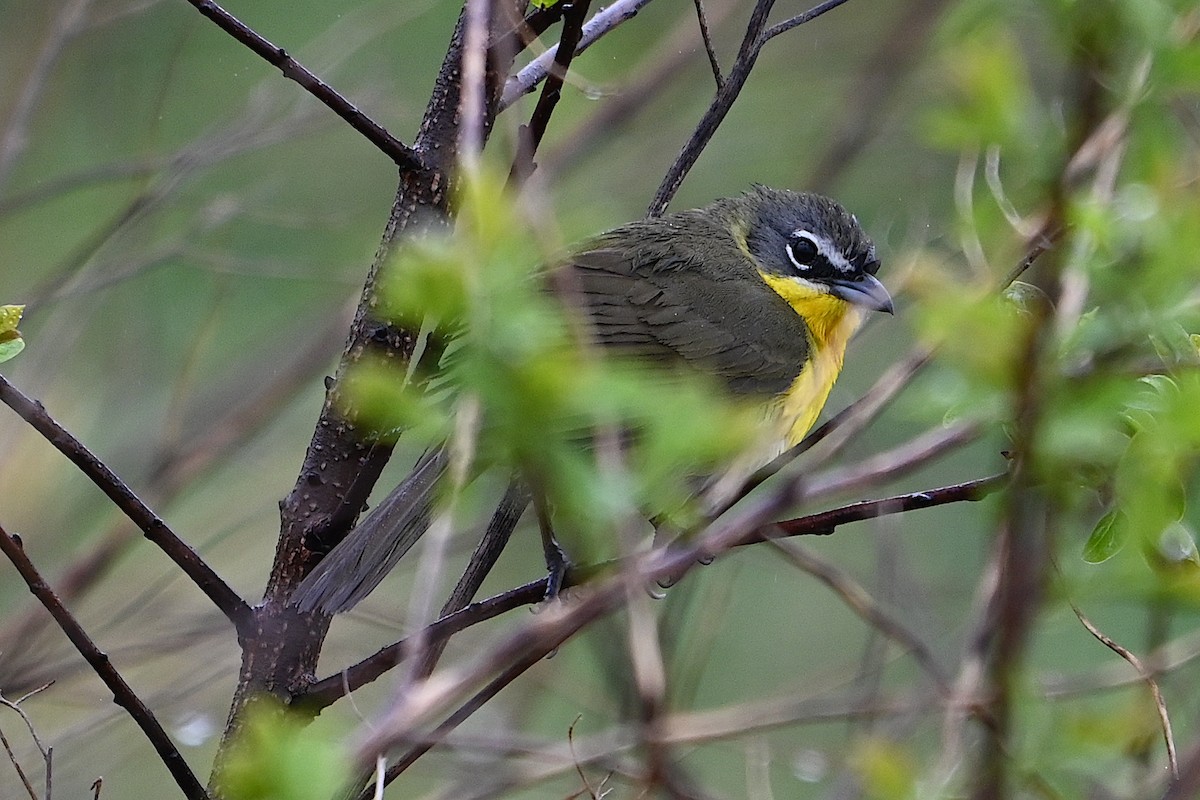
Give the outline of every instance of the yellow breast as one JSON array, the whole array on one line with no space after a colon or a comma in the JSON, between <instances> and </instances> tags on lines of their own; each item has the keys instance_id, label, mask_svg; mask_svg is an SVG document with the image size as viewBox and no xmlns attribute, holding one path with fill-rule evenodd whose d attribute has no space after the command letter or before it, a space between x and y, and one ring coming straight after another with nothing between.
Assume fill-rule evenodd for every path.
<instances>
[{"instance_id":1,"label":"yellow breast","mask_svg":"<svg viewBox=\"0 0 1200 800\"><path fill-rule=\"evenodd\" d=\"M790 447L798 443L815 423L842 368L847 344L863 320L863 313L856 306L803 282L790 278L760 273L762 277L806 322L809 333L810 359L789 388L777 401L776 417L779 435L784 447Z\"/></svg>"}]
</instances>

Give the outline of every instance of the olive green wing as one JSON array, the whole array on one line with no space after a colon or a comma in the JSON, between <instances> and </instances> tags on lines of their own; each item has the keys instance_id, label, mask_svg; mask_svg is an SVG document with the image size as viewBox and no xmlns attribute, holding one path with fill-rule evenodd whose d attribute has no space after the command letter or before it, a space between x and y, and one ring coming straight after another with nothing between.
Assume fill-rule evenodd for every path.
<instances>
[{"instance_id":1,"label":"olive green wing","mask_svg":"<svg viewBox=\"0 0 1200 800\"><path fill-rule=\"evenodd\" d=\"M602 245L573 255L569 262L583 307L598 342L641 359L668 364L684 364L722 377L733 392L749 394L780 394L789 387L809 357L808 333L801 318L746 263L719 275L683 252L650 246L637 250Z\"/></svg>"}]
</instances>

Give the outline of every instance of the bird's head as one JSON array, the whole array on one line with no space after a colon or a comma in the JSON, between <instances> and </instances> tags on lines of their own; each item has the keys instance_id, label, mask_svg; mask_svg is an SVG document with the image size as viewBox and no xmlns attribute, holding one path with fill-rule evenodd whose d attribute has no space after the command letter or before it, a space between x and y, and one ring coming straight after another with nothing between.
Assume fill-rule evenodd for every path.
<instances>
[{"instance_id":1,"label":"bird's head","mask_svg":"<svg viewBox=\"0 0 1200 800\"><path fill-rule=\"evenodd\" d=\"M744 235L744 246L764 279L800 313L807 316L804 306L812 306L812 312L822 313L822 307L836 301L871 310L893 312L892 297L875 275L880 265L874 245L853 216L835 201L820 195L756 187L733 201L733 213ZM842 304L831 305L831 311Z\"/></svg>"}]
</instances>

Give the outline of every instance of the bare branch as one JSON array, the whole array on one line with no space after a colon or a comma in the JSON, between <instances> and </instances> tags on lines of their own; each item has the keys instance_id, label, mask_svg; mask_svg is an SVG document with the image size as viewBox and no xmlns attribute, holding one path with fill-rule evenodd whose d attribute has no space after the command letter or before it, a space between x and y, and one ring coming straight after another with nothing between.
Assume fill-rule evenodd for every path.
<instances>
[{"instance_id":1,"label":"bare branch","mask_svg":"<svg viewBox=\"0 0 1200 800\"><path fill-rule=\"evenodd\" d=\"M27 146L29 138L28 129L41 94L54 68L66 45L86 24L86 14L93 0L73 0L60 8L33 63L14 104L8 115L7 125L0 135L0 192L6 183L14 165Z\"/></svg>"},{"instance_id":2,"label":"bare branch","mask_svg":"<svg viewBox=\"0 0 1200 800\"><path fill-rule=\"evenodd\" d=\"M804 24L829 11L847 2L847 0L828 0L805 12L788 19L769 28L763 35L763 43L800 25Z\"/></svg>"},{"instance_id":3,"label":"bare branch","mask_svg":"<svg viewBox=\"0 0 1200 800\"><path fill-rule=\"evenodd\" d=\"M0 527L0 548L18 570L30 590L50 613L71 642L113 694L114 702L125 710L144 733L188 800L207 800L208 795L153 714L121 676L106 654L99 650L72 614L65 608L26 555L20 540Z\"/></svg>"},{"instance_id":4,"label":"bare branch","mask_svg":"<svg viewBox=\"0 0 1200 800\"><path fill-rule=\"evenodd\" d=\"M684 178L699 157L733 105L745 84L765 43L777 35L812 20L829 10L843 4L847 0L828 0L804 13L768 29L767 20L775 0L757 0L750 17L738 55L725 82L721 85L712 102L673 164L668 170L647 210L647 216L660 216L676 193Z\"/></svg>"},{"instance_id":5,"label":"bare branch","mask_svg":"<svg viewBox=\"0 0 1200 800\"><path fill-rule=\"evenodd\" d=\"M787 559L793 566L818 579L836 593L851 610L867 623L911 653L914 659L933 681L943 695L948 696L950 688L948 680L932 653L920 638L891 615L857 582L849 574L804 548L792 543L772 539L770 545ZM977 483L972 493L979 491Z\"/></svg>"},{"instance_id":6,"label":"bare branch","mask_svg":"<svg viewBox=\"0 0 1200 800\"><path fill-rule=\"evenodd\" d=\"M11 709L22 719L33 742L43 759L45 793L44 800L50 800L52 793L53 748L46 746L41 739L32 721L28 715L20 706L25 700L47 689L51 684L47 683L30 691L15 701L11 701L0 695L0 704ZM0 738L3 742L3 747L20 776L22 782L33 800L38 800L36 794L18 762L7 740L0 731Z\"/></svg>"},{"instance_id":7,"label":"bare branch","mask_svg":"<svg viewBox=\"0 0 1200 800\"><path fill-rule=\"evenodd\" d=\"M842 524L955 503L981 500L1003 486L1008 479L1004 473L954 485L855 503L815 514L775 523L749 531L729 546L756 544L789 536L828 535ZM430 648L454 634L522 606L540 602L545 598L547 579L543 578L507 591L445 616L428 626L423 633ZM405 658L406 640L401 640L382 649L366 659L336 674L314 683L297 701L306 707L320 711L344 695L373 681L400 663ZM615 562L572 567L564 582L564 588L587 584L619 567ZM684 557L682 570L690 569L695 564Z\"/></svg>"},{"instance_id":8,"label":"bare branch","mask_svg":"<svg viewBox=\"0 0 1200 800\"><path fill-rule=\"evenodd\" d=\"M551 72L544 85L528 125L520 128L517 152L509 176L510 185L520 185L535 169L534 158L559 100L566 76L581 40L583 22L591 0L574 0L565 13L559 44L554 50L555 55Z\"/></svg>"},{"instance_id":9,"label":"bare branch","mask_svg":"<svg viewBox=\"0 0 1200 800\"><path fill-rule=\"evenodd\" d=\"M633 18L650 0L616 0L596 13L583 27L581 38L575 49L575 55L581 54L596 41L621 24ZM504 111L521 97L529 93L550 73L557 55L557 46L550 48L508 80L498 106L498 111Z\"/></svg>"},{"instance_id":10,"label":"bare branch","mask_svg":"<svg viewBox=\"0 0 1200 800\"><path fill-rule=\"evenodd\" d=\"M73 463L155 544L172 560L233 624L239 634L244 633L251 620L251 610L242 598L192 549L185 543L105 464L48 414L43 407L23 394L0 375L0 401L9 406Z\"/></svg>"},{"instance_id":11,"label":"bare branch","mask_svg":"<svg viewBox=\"0 0 1200 800\"><path fill-rule=\"evenodd\" d=\"M716 88L720 90L724 82L718 58L712 41L711 34L703 0L694 0L698 24L705 49L714 77Z\"/></svg>"},{"instance_id":12,"label":"bare branch","mask_svg":"<svg viewBox=\"0 0 1200 800\"><path fill-rule=\"evenodd\" d=\"M545 176L561 171L579 155L603 140L616 137L633 117L657 98L692 61L696 25L689 19L681 18L672 32L663 37L656 52L637 66L635 75L626 81L619 93L605 98L594 113L578 122L541 160L538 167L545 181L550 179ZM706 18L711 27L717 28L727 21L736 4L736 0L710 0L706 9Z\"/></svg>"},{"instance_id":13,"label":"bare branch","mask_svg":"<svg viewBox=\"0 0 1200 800\"><path fill-rule=\"evenodd\" d=\"M361 134L403 170L419 173L426 168L418 153L393 137L389 132L289 55L284 49L276 46L243 23L212 0L188 0L200 13L254 53L281 71L284 77L297 83Z\"/></svg>"}]
</instances>

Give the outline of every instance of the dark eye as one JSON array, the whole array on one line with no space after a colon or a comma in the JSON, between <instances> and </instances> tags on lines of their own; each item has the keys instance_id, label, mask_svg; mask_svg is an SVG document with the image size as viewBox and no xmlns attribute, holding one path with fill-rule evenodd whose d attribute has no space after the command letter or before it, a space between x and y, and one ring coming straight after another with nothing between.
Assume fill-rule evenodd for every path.
<instances>
[{"instance_id":1,"label":"dark eye","mask_svg":"<svg viewBox=\"0 0 1200 800\"><path fill-rule=\"evenodd\" d=\"M812 266L819 252L817 244L808 233L796 233L790 237L786 246L788 257L797 269L806 270Z\"/></svg>"}]
</instances>

